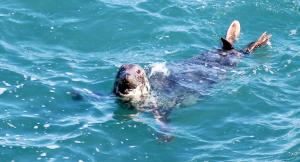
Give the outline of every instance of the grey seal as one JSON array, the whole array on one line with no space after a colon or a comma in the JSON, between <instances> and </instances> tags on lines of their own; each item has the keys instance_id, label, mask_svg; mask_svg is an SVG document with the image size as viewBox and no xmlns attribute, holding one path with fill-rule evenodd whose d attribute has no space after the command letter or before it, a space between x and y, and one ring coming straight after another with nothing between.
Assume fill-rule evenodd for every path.
<instances>
[{"instance_id":1,"label":"grey seal","mask_svg":"<svg viewBox=\"0 0 300 162\"><path fill-rule=\"evenodd\" d=\"M140 66L136 64L126 64L121 66L117 73L113 93L122 101L127 103L135 109L145 111L152 112L157 120L164 123L168 120L168 116L172 108L180 106L192 101L197 102L197 99L205 94L209 88L216 83L220 82L225 75L227 70L235 67L241 58L252 53L255 49L268 43L271 36L265 32L255 41L250 43L245 49L237 50L234 47L234 43L240 35L240 21L234 20L229 27L225 38L221 38L222 48L212 50L189 59L181 61L166 64L168 75L161 71L157 72L151 72L151 68L148 73Z\"/></svg>"}]
</instances>

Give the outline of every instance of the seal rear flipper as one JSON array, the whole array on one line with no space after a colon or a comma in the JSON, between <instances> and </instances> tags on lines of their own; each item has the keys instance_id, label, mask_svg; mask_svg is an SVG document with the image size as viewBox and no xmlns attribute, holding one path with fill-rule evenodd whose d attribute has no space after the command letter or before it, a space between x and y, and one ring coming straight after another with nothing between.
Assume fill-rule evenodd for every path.
<instances>
[{"instance_id":1,"label":"seal rear flipper","mask_svg":"<svg viewBox=\"0 0 300 162\"><path fill-rule=\"evenodd\" d=\"M226 38L227 41L232 45L233 45L235 41L236 41L240 34L240 25L239 21L235 20L234 20L229 27L227 31Z\"/></svg>"},{"instance_id":2,"label":"seal rear flipper","mask_svg":"<svg viewBox=\"0 0 300 162\"><path fill-rule=\"evenodd\" d=\"M229 42L225 39L221 37L222 45L222 49L225 50L230 50L234 49L231 43Z\"/></svg>"},{"instance_id":3,"label":"seal rear flipper","mask_svg":"<svg viewBox=\"0 0 300 162\"><path fill-rule=\"evenodd\" d=\"M258 39L257 41L253 42L250 43L244 51L246 53L250 53L257 48L261 47L259 46L267 45L272 35L268 34L265 31Z\"/></svg>"}]
</instances>

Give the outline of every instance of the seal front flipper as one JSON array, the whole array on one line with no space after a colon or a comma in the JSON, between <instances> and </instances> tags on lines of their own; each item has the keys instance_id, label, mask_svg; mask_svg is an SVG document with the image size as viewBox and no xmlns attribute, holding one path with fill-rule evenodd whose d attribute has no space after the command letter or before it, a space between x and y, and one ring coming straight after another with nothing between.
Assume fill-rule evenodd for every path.
<instances>
[{"instance_id":1,"label":"seal front flipper","mask_svg":"<svg viewBox=\"0 0 300 162\"><path fill-rule=\"evenodd\" d=\"M269 41L272 35L268 34L265 31L258 39L257 41L253 42L250 43L244 51L246 53L250 53L252 52L257 48L264 45L268 44Z\"/></svg>"},{"instance_id":2,"label":"seal front flipper","mask_svg":"<svg viewBox=\"0 0 300 162\"><path fill-rule=\"evenodd\" d=\"M93 92L87 89L72 89L70 93L72 99L76 101L81 101L85 99L91 100L94 101L100 101L104 99L114 98L114 96L107 94L109 95L103 95L105 94Z\"/></svg>"},{"instance_id":3,"label":"seal front flipper","mask_svg":"<svg viewBox=\"0 0 300 162\"><path fill-rule=\"evenodd\" d=\"M232 45L233 45L235 41L236 41L240 34L240 25L239 21L235 20L234 20L229 27L227 31L226 38L227 41Z\"/></svg>"},{"instance_id":4,"label":"seal front flipper","mask_svg":"<svg viewBox=\"0 0 300 162\"><path fill-rule=\"evenodd\" d=\"M155 118L156 122L159 126L159 131L155 134L159 142L169 142L173 140L174 138L174 136L170 135L171 131L171 129L168 125L169 120L168 117L170 114L172 109L170 108L166 109L162 108L155 108L152 112Z\"/></svg>"}]
</instances>

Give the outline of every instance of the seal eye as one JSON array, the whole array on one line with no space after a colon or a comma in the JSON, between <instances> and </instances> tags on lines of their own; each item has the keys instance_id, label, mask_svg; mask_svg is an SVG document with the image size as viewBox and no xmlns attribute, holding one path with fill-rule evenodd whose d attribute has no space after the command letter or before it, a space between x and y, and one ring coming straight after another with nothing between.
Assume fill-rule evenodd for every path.
<instances>
[{"instance_id":1,"label":"seal eye","mask_svg":"<svg viewBox=\"0 0 300 162\"><path fill-rule=\"evenodd\" d=\"M139 74L142 72L139 70L137 70L136 73Z\"/></svg>"},{"instance_id":2,"label":"seal eye","mask_svg":"<svg viewBox=\"0 0 300 162\"><path fill-rule=\"evenodd\" d=\"M126 69L126 67L124 65L120 67L119 71L125 71Z\"/></svg>"}]
</instances>

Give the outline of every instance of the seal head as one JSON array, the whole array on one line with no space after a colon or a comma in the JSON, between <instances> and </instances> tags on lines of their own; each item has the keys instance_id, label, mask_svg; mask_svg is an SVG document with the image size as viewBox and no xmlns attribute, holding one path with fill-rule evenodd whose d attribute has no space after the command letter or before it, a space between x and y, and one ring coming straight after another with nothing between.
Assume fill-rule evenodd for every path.
<instances>
[{"instance_id":1,"label":"seal head","mask_svg":"<svg viewBox=\"0 0 300 162\"><path fill-rule=\"evenodd\" d=\"M120 67L116 77L113 93L115 93L120 99L128 101L136 100L138 101L149 94L150 92L150 85L146 73L144 69L138 65L134 64L125 64Z\"/></svg>"}]
</instances>

